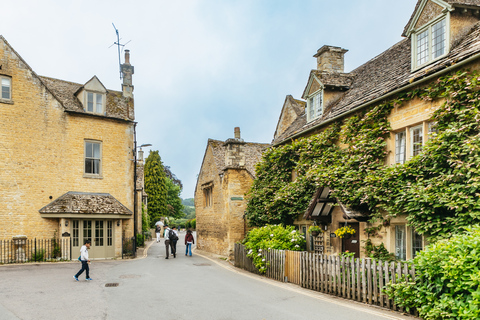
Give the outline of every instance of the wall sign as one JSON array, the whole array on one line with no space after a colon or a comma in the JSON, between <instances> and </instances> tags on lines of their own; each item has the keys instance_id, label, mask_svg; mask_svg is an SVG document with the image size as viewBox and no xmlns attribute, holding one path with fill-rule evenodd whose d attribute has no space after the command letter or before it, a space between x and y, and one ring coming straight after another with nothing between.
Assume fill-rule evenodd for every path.
<instances>
[{"instance_id":1,"label":"wall sign","mask_svg":"<svg viewBox=\"0 0 480 320\"><path fill-rule=\"evenodd\" d=\"M330 233L330 238L335 238L336 236L336 234L334 233Z\"/></svg>"}]
</instances>

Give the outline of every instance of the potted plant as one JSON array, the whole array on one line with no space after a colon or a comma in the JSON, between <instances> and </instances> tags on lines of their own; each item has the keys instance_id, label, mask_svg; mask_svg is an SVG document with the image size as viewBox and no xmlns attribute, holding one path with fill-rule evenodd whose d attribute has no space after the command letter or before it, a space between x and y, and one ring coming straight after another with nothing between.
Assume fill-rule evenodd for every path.
<instances>
[{"instance_id":1,"label":"potted plant","mask_svg":"<svg viewBox=\"0 0 480 320\"><path fill-rule=\"evenodd\" d=\"M350 226L346 225L346 226L339 228L338 229L334 231L335 235L339 238L350 238L354 233L355 235L355 229L351 228Z\"/></svg>"},{"instance_id":2,"label":"potted plant","mask_svg":"<svg viewBox=\"0 0 480 320\"><path fill-rule=\"evenodd\" d=\"M322 232L323 232L322 228L321 227L316 225L313 225L309 227L308 232L313 236L315 237Z\"/></svg>"}]
</instances>

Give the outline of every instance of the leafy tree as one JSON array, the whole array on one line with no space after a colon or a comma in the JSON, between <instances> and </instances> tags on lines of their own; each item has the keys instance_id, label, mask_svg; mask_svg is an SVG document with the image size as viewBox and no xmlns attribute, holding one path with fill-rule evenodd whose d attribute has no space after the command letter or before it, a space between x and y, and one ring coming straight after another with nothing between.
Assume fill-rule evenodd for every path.
<instances>
[{"instance_id":1,"label":"leafy tree","mask_svg":"<svg viewBox=\"0 0 480 320\"><path fill-rule=\"evenodd\" d=\"M181 190L180 186L176 184L170 179L167 176L165 179L166 183L167 195L166 199L168 211L168 216L175 218L180 218L184 217L183 209L184 207L181 200L180 196Z\"/></svg>"},{"instance_id":2,"label":"leafy tree","mask_svg":"<svg viewBox=\"0 0 480 320\"><path fill-rule=\"evenodd\" d=\"M167 179L165 175L164 167L158 151L151 151L146 160L144 169L145 179L145 190L148 195L148 213L150 217L150 221L152 225L160 219L160 217L169 216L169 211L167 205L167 197L168 193L167 186Z\"/></svg>"},{"instance_id":3,"label":"leafy tree","mask_svg":"<svg viewBox=\"0 0 480 320\"><path fill-rule=\"evenodd\" d=\"M166 177L170 179L174 184L180 187L180 190L183 190L183 185L180 179L177 178L175 174L171 172L170 167L171 166L164 166L165 173Z\"/></svg>"}]
</instances>

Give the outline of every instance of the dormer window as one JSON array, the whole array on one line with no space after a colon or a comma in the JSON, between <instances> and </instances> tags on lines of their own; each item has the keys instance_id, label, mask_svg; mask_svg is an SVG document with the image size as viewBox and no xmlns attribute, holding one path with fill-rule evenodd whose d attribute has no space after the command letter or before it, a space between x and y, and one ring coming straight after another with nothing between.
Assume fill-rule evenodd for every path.
<instances>
[{"instance_id":1,"label":"dormer window","mask_svg":"<svg viewBox=\"0 0 480 320\"><path fill-rule=\"evenodd\" d=\"M86 100L87 102L86 107L86 111L89 112L93 113L102 114L104 113L104 94L100 93L88 92L87 90L86 95Z\"/></svg>"},{"instance_id":2,"label":"dormer window","mask_svg":"<svg viewBox=\"0 0 480 320\"><path fill-rule=\"evenodd\" d=\"M420 29L412 34L412 70L423 66L447 54L448 50L447 40L448 34L447 17L444 16L440 19L438 19Z\"/></svg>"},{"instance_id":3,"label":"dormer window","mask_svg":"<svg viewBox=\"0 0 480 320\"><path fill-rule=\"evenodd\" d=\"M311 121L320 117L323 113L323 90L320 90L308 97L307 104L307 114L308 118L307 121Z\"/></svg>"}]
</instances>

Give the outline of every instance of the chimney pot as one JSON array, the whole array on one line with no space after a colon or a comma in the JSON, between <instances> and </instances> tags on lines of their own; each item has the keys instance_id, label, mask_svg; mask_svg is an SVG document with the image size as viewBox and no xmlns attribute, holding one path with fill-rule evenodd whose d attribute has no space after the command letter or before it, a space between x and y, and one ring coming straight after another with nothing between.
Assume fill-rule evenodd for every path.
<instances>
[{"instance_id":1,"label":"chimney pot","mask_svg":"<svg viewBox=\"0 0 480 320\"><path fill-rule=\"evenodd\" d=\"M125 52L125 64L128 64L129 66L130 62L130 54L128 49L126 49Z\"/></svg>"},{"instance_id":2,"label":"chimney pot","mask_svg":"<svg viewBox=\"0 0 480 320\"><path fill-rule=\"evenodd\" d=\"M240 127L235 127L234 130L234 137L235 139L239 139L241 138L240 131Z\"/></svg>"}]
</instances>

